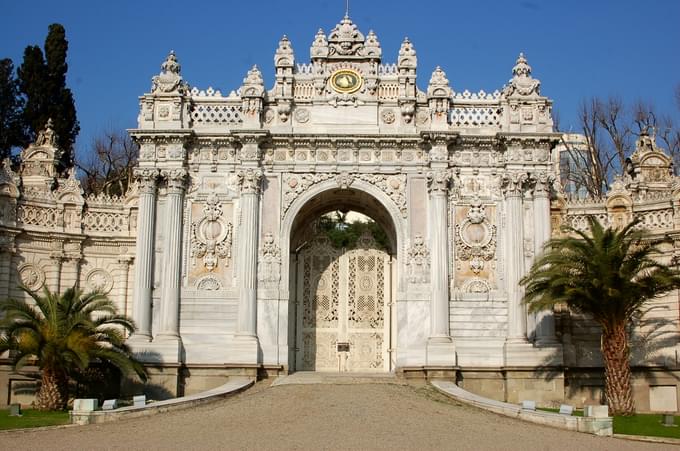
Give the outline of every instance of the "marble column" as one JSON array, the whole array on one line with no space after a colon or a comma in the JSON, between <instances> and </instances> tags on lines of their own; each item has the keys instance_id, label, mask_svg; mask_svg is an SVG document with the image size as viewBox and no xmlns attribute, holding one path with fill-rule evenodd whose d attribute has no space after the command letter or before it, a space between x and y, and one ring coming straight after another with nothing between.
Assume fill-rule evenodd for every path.
<instances>
[{"instance_id":1,"label":"marble column","mask_svg":"<svg viewBox=\"0 0 680 451\"><path fill-rule=\"evenodd\" d=\"M535 176L535 183L533 201L535 238L534 236L535 250L536 259L542 254L544 244L551 239L550 189L551 178L545 173L541 173ZM552 310L543 310L536 313L536 325L535 336L537 345L551 345L556 343L554 315Z\"/></svg>"},{"instance_id":2,"label":"marble column","mask_svg":"<svg viewBox=\"0 0 680 451\"><path fill-rule=\"evenodd\" d=\"M448 270L447 219L447 201L448 185L450 181L450 175L443 170L430 172L428 176L428 182L430 209L431 275L432 298L431 305L431 340L451 342L449 331L448 286Z\"/></svg>"},{"instance_id":3,"label":"marble column","mask_svg":"<svg viewBox=\"0 0 680 451\"><path fill-rule=\"evenodd\" d=\"M138 179L139 200L138 205L137 238L135 261L135 273L132 316L138 329L133 336L134 339L151 340L151 320L154 256L156 200L158 169L138 169L135 173Z\"/></svg>"},{"instance_id":4,"label":"marble column","mask_svg":"<svg viewBox=\"0 0 680 451\"><path fill-rule=\"evenodd\" d=\"M449 333L449 285L448 262L447 217L448 189L451 177L445 168L430 171L427 175L429 199L430 238L431 256L431 306L430 310L431 324L431 330L427 348L427 364L433 366L451 366L456 364L455 348Z\"/></svg>"},{"instance_id":5,"label":"marble column","mask_svg":"<svg viewBox=\"0 0 680 451\"><path fill-rule=\"evenodd\" d=\"M507 276L506 280L508 296L508 342L523 343L527 341L526 333L527 329L527 323L526 308L522 302L523 290L519 283L525 272L524 247L523 189L527 179L527 174L506 174L503 179L503 184L506 200L506 258Z\"/></svg>"},{"instance_id":6,"label":"marble column","mask_svg":"<svg viewBox=\"0 0 680 451\"><path fill-rule=\"evenodd\" d=\"M179 319L180 297L182 230L183 206L185 183L187 172L185 168L162 170L161 174L167 181L166 201L164 226L165 230L163 246L163 256L162 289L161 298L159 336L166 338L179 339Z\"/></svg>"},{"instance_id":7,"label":"marble column","mask_svg":"<svg viewBox=\"0 0 680 451\"><path fill-rule=\"evenodd\" d=\"M238 248L238 258L239 304L238 311L237 334L239 338L257 340L257 295L256 291L257 281L258 235L259 198L263 174L260 168L250 168L237 173L241 189L240 206L240 218Z\"/></svg>"},{"instance_id":8,"label":"marble column","mask_svg":"<svg viewBox=\"0 0 680 451\"><path fill-rule=\"evenodd\" d=\"M128 312L128 297L129 275L129 269L131 261L131 257L121 255L118 259L118 276L116 281L116 285L118 289L118 300L120 309L119 310L122 315L130 316L130 312Z\"/></svg>"},{"instance_id":9,"label":"marble column","mask_svg":"<svg viewBox=\"0 0 680 451\"><path fill-rule=\"evenodd\" d=\"M11 272L10 271L12 259L15 252L14 239L14 235L7 234L0 236L0 299L6 299L10 297Z\"/></svg>"}]
</instances>

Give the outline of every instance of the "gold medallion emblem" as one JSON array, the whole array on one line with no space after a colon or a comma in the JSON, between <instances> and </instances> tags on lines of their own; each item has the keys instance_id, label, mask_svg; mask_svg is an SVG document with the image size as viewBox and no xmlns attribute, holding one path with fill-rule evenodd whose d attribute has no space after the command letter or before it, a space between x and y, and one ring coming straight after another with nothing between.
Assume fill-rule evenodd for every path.
<instances>
[{"instance_id":1,"label":"gold medallion emblem","mask_svg":"<svg viewBox=\"0 0 680 451\"><path fill-rule=\"evenodd\" d=\"M331 85L334 90L341 93L353 93L361 88L363 81L361 75L356 71L349 69L343 69L335 72L331 77Z\"/></svg>"}]
</instances>

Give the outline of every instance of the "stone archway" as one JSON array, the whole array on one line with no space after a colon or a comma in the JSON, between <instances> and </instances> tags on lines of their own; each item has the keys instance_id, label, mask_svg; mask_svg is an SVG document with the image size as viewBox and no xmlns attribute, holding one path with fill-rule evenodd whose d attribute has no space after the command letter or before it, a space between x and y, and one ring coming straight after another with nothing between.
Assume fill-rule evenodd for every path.
<instances>
[{"instance_id":1,"label":"stone archway","mask_svg":"<svg viewBox=\"0 0 680 451\"><path fill-rule=\"evenodd\" d=\"M371 186L341 189L335 184L309 192L292 207L284 221L283 237L290 237L284 245L284 274L289 274L289 368L294 370L374 372L388 372L394 369L396 356L391 351L396 348L396 298L398 291L399 251L403 242L404 230L401 217L395 214L396 208L378 197L383 193ZM370 234L362 234L355 245L343 248L334 248L323 236L312 232L312 224L321 216L331 211L344 209L359 212L373 219L387 235L386 246L377 245Z\"/></svg>"}]
</instances>

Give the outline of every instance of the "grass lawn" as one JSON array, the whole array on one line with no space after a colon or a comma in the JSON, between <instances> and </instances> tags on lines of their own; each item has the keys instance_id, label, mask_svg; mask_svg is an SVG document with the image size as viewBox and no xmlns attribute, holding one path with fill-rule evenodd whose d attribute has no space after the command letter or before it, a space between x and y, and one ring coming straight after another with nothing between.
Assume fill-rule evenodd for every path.
<instances>
[{"instance_id":1,"label":"grass lawn","mask_svg":"<svg viewBox=\"0 0 680 451\"><path fill-rule=\"evenodd\" d=\"M4 409L0 411L0 430L23 428L31 428L36 427L60 425L69 423L69 411L56 411L44 412L32 409L22 410L22 417L15 417L9 416L9 409Z\"/></svg>"},{"instance_id":2,"label":"grass lawn","mask_svg":"<svg viewBox=\"0 0 680 451\"><path fill-rule=\"evenodd\" d=\"M658 414L637 414L631 417L615 416L613 422L613 431L615 434L638 435L676 438L680 438L680 416L675 416L675 421L676 427L667 427L662 425L662 415ZM538 410L557 413L560 409L548 408L538 408ZM573 416L583 416L583 411L579 410L574 410Z\"/></svg>"},{"instance_id":3,"label":"grass lawn","mask_svg":"<svg viewBox=\"0 0 680 451\"><path fill-rule=\"evenodd\" d=\"M675 416L675 423L676 427L667 427L662 425L662 415L658 414L637 414L630 417L624 417L618 416L614 417L613 428L615 434L641 435L676 438L680 438L680 416Z\"/></svg>"}]
</instances>

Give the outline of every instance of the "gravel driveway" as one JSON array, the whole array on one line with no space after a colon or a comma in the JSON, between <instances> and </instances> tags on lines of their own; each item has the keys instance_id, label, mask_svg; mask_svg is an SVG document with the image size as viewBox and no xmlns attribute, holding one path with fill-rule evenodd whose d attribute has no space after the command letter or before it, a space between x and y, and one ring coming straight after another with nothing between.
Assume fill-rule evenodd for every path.
<instances>
[{"instance_id":1,"label":"gravel driveway","mask_svg":"<svg viewBox=\"0 0 680 451\"><path fill-rule=\"evenodd\" d=\"M71 427L41 431L0 433L0 448L9 450L28 449L34 450L51 449L76 450L105 449L136 450L171 449L399 449L512 450L628 450L679 449L671 445L653 444L598 437L529 424L458 404L427 386L387 384L321 385L286 385L270 386L265 382L260 382L247 391L232 398L192 409L108 424Z\"/></svg>"}]
</instances>

